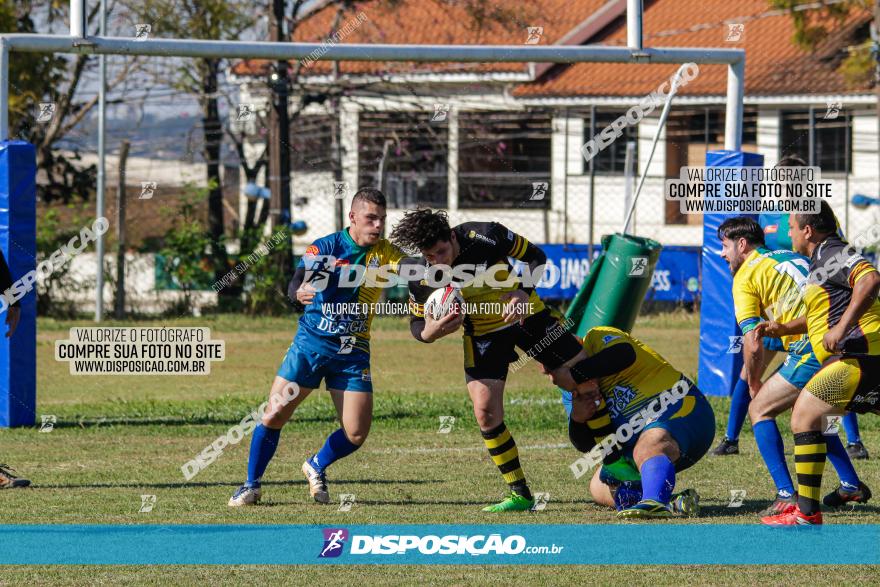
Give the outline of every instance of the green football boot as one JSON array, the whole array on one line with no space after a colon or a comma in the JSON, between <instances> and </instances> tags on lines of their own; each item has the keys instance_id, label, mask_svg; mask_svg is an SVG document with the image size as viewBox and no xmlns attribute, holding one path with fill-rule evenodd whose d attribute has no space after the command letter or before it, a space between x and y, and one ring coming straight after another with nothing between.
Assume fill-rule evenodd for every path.
<instances>
[{"instance_id":1,"label":"green football boot","mask_svg":"<svg viewBox=\"0 0 880 587\"><path fill-rule=\"evenodd\" d=\"M534 498L528 499L514 492L510 492L502 501L496 504L484 507L481 511L488 512L525 511L529 510L533 507L535 502Z\"/></svg>"}]
</instances>

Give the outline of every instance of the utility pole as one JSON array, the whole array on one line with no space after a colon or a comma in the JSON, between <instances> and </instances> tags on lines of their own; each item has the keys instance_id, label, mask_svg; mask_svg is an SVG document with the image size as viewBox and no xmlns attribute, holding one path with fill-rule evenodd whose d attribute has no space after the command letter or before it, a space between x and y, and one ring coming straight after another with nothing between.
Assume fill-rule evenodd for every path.
<instances>
[{"instance_id":1,"label":"utility pole","mask_svg":"<svg viewBox=\"0 0 880 587\"><path fill-rule=\"evenodd\" d=\"M116 292L114 304L114 318L123 319L125 315L125 261L126 239L126 182L125 174L130 142L125 138L120 145L117 188L117 242L116 261L117 267Z\"/></svg>"},{"instance_id":2,"label":"utility pole","mask_svg":"<svg viewBox=\"0 0 880 587\"><path fill-rule=\"evenodd\" d=\"M290 124L288 108L289 90L288 60L279 60L274 63L269 81L272 102L270 111L269 148L269 188L271 193L272 230L288 227L291 220L290 211L291 203L290 180ZM288 42L285 24L285 0L273 0L273 8L270 20L270 39L275 42ZM285 265L285 270L289 269L292 262L292 240L287 249L289 257Z\"/></svg>"}]
</instances>

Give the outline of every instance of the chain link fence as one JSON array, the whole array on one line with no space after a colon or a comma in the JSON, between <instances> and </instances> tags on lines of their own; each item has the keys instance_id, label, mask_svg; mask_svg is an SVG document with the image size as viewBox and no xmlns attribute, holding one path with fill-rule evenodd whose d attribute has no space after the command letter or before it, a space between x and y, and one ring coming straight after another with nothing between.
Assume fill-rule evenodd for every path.
<instances>
[{"instance_id":1,"label":"chain link fence","mask_svg":"<svg viewBox=\"0 0 880 587\"><path fill-rule=\"evenodd\" d=\"M379 187L388 195L388 231L407 209L422 206L446 209L453 224L471 221L497 221L539 245L582 251L599 245L603 235L621 231L642 170L649 169L628 233L655 239L667 247L688 247L697 255L702 242L702 216L679 213L678 204L664 199L664 182L686 166L704 166L706 151L723 148L723 107L674 107L650 165L647 160L657 127L658 111L632 126L588 161L581 150L584 144L614 122L624 111L609 107L504 107L493 97L482 102L451 97L406 99L380 94L328 106L299 108L292 118L288 154L291 165L291 236L298 255L314 240L347 225L347 211L354 192L361 187ZM140 155L128 158L122 175L126 190L125 231L125 315L158 313L171 308L182 294L162 255L189 189L206 186L204 163ZM240 228L248 217L260 226L269 213L267 160L267 104L257 95L245 95L249 114L240 151L223 150L222 172L223 204L228 249L241 254ZM815 147L848 149L845 157L832 158L835 165L847 165L843 173L830 171L835 195L832 204L850 238L880 221L880 206L853 206L855 195L878 196L876 137L864 133L871 112L847 112L842 132L816 141ZM776 134L765 132L770 120L787 120L785 111L747 109L744 124L744 149L765 153L765 167L773 164L781 152L798 146L799 135L785 130ZM110 310L116 297L118 225L116 188L120 174L118 153L108 156L106 215L112 224L107 239L105 302ZM83 254L73 260L71 274L78 285L54 292L55 299L73 301L81 311L94 306L95 255ZM56 214L57 226L72 227L89 214L60 206L41 207L40 215ZM218 303L207 277L193 294L196 309ZM589 268L589 253L578 252L582 263L574 279L581 281ZM195 203L195 216L206 219L208 205L204 199ZM193 152L199 152L198 135L189 139ZM273 231L264 226L261 239L268 239ZM241 109L230 108L230 117L239 116ZM846 143L834 143L843 131Z\"/></svg>"}]
</instances>

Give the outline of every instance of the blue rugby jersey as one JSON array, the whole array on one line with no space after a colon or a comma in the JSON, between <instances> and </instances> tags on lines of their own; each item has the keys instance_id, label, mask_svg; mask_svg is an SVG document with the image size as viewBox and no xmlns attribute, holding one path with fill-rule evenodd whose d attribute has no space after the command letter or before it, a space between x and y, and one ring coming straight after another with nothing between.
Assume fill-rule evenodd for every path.
<instances>
[{"instance_id":1,"label":"blue rugby jersey","mask_svg":"<svg viewBox=\"0 0 880 587\"><path fill-rule=\"evenodd\" d=\"M373 316L373 305L378 301L382 288L376 284L387 281L379 267L396 273L405 254L386 239L381 239L374 245L366 247L359 246L350 235L347 228L316 240L306 251L298 265L306 271L305 283L310 283L318 290L311 304L305 306L305 311L300 320L295 342L301 348L326 355L343 355L355 352L369 352L370 327ZM339 285L344 266L364 266L366 271L374 276L374 282L367 281L358 286ZM358 312L349 311L356 303ZM339 308L343 303L350 308Z\"/></svg>"}]
</instances>

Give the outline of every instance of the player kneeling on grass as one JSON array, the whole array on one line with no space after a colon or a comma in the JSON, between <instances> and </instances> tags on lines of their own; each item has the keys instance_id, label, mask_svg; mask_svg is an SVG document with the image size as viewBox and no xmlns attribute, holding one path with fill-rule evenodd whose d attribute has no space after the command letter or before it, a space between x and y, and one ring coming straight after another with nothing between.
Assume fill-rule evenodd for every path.
<instances>
[{"instance_id":1,"label":"player kneeling on grass","mask_svg":"<svg viewBox=\"0 0 880 587\"><path fill-rule=\"evenodd\" d=\"M806 384L793 407L791 421L795 444L795 464L798 482L797 506L791 510L762 518L762 522L771 526L814 525L822 523L820 500L821 484L829 442L824 433L828 428L828 416L851 411L857 413L880 412L880 274L855 248L837 235L835 217L828 203L822 200L819 214L792 214L789 218L789 228L795 250L810 257L809 275L804 293L805 315L787 323L768 323L761 328L766 336L787 336L807 332L817 359L823 366Z\"/></svg>"},{"instance_id":2,"label":"player kneeling on grass","mask_svg":"<svg viewBox=\"0 0 880 587\"><path fill-rule=\"evenodd\" d=\"M729 265L733 276L732 291L737 321L743 333L744 370L752 399L749 410L756 442L777 490L776 500L758 515L765 517L794 510L796 499L793 483L787 467L782 438L774 418L793 406L803 388L820 367L806 333L786 335L778 339L763 339L780 343L780 348L788 353L784 362L765 382L761 381L763 348L761 335L770 317L779 322L785 323L804 317L806 309L801 291L807 282L809 259L792 251L780 250L772 251L764 247L764 233L757 221L747 217L733 217L722 223L717 232L722 244L722 256ZM828 456L840 478L840 486L823 500L826 505L836 507L852 502L867 502L872 493L860 480L844 446L836 433L826 437Z\"/></svg>"},{"instance_id":3,"label":"player kneeling on grass","mask_svg":"<svg viewBox=\"0 0 880 587\"><path fill-rule=\"evenodd\" d=\"M405 250L419 250L424 257L417 262L426 270L434 265L448 268L468 308L467 314L449 313L436 321L424 306L434 289L424 280L410 280L411 332L418 341L430 343L457 330L464 324L464 368L467 387L486 448L511 491L502 502L483 508L491 512L529 510L535 502L525 478L515 441L504 422L503 393L510 363L518 360L517 346L551 371L577 363L586 356L578 341L544 305L534 290L534 284L517 278L508 261L508 256L527 263L529 275L540 278L547 257L541 250L521 236L497 223L468 222L451 228L445 212L421 209L408 212L392 231L391 240ZM492 272L495 286L483 279L487 272ZM620 454L609 454L609 464L620 459ZM464 269L473 269L469 276L465 276Z\"/></svg>"},{"instance_id":4,"label":"player kneeling on grass","mask_svg":"<svg viewBox=\"0 0 880 587\"><path fill-rule=\"evenodd\" d=\"M261 498L261 479L278 445L281 429L304 399L324 381L333 401L342 426L329 436L320 450L303 464L302 470L307 479L311 496L318 503L329 503L325 471L330 464L354 452L364 443L371 425L373 404L369 354L369 336L373 307L381 292L381 282L375 281L360 285L340 285L341 268L353 266L397 268L404 254L382 237L386 216L386 199L379 190L364 188L354 195L349 215L350 227L318 240L308 248L289 286L289 296L305 306L296 335L278 372L270 392L270 401L261 423L254 431L250 449L247 481L233 494L229 506L253 505Z\"/></svg>"},{"instance_id":5,"label":"player kneeling on grass","mask_svg":"<svg viewBox=\"0 0 880 587\"><path fill-rule=\"evenodd\" d=\"M603 455L612 450L620 450L630 466L628 472L622 468L604 466L595 472L589 487L595 503L617 508L620 518L644 518L667 517L674 511L690 515L699 514L699 495L691 488L674 497L675 475L697 463L709 450L715 434L714 413L708 401L692 382L649 347L627 333L613 327L595 327L588 331L582 343L588 357L571 366L549 374L552 382L564 390L563 403L570 402L569 436L576 449L586 454L571 467L578 477L602 461ZM596 418L596 409L607 405L609 414ZM598 429L604 433L596 442Z\"/></svg>"}]
</instances>

